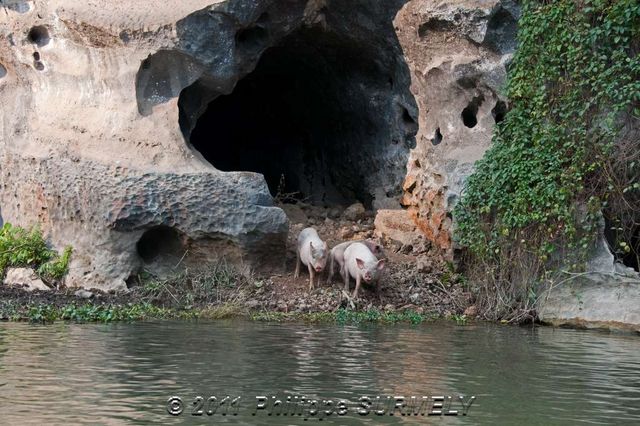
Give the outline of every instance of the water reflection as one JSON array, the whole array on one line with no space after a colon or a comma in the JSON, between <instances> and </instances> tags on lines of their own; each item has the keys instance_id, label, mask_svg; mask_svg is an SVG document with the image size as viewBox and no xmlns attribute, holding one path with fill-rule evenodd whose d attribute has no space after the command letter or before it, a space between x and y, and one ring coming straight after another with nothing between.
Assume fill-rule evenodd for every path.
<instances>
[{"instance_id":1,"label":"water reflection","mask_svg":"<svg viewBox=\"0 0 640 426\"><path fill-rule=\"evenodd\" d=\"M485 325L458 327L448 324L413 326L316 326L300 324L266 324L237 321L203 322L169 322L101 325L59 323L48 326L8 323L0 324L0 406L5 424L49 423L54 424L190 423L215 422L238 424L306 424L301 418L288 416L251 417L255 395L298 395L356 402L361 395L385 396L473 395L477 397L466 418L381 417L349 415L341 418L330 417L322 424L405 423L487 424L632 423L640 422L640 341L637 337L545 328L520 328ZM200 419L190 415L194 396L243 396L240 415ZM182 396L186 411L179 417L169 417L164 406L169 395Z\"/></svg>"}]
</instances>

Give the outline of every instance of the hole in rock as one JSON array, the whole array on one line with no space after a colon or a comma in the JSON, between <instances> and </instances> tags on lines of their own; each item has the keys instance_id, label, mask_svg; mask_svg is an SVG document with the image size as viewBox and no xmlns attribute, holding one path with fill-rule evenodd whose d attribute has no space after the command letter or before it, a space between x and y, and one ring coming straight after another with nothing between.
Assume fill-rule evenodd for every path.
<instances>
[{"instance_id":1,"label":"hole in rock","mask_svg":"<svg viewBox=\"0 0 640 426\"><path fill-rule=\"evenodd\" d=\"M506 8L500 7L494 15L490 19L488 25L484 43L490 48L495 51L504 54L515 50L517 37L516 36L518 24L517 23L517 18L508 10Z\"/></svg>"},{"instance_id":2,"label":"hole in rock","mask_svg":"<svg viewBox=\"0 0 640 426\"><path fill-rule=\"evenodd\" d=\"M141 237L136 246L138 253L145 263L153 262L157 258L162 255L168 255L180 258L184 253L184 245L180 233L176 230L170 227L164 226L156 226L146 231Z\"/></svg>"},{"instance_id":3,"label":"hole in rock","mask_svg":"<svg viewBox=\"0 0 640 426\"><path fill-rule=\"evenodd\" d=\"M48 44L50 40L49 32L45 26L36 26L31 28L28 34L28 41L40 47L44 46Z\"/></svg>"},{"instance_id":4,"label":"hole in rock","mask_svg":"<svg viewBox=\"0 0 640 426\"><path fill-rule=\"evenodd\" d=\"M137 273L130 275L125 281L126 287L129 289L139 286L140 286L140 278L138 274L139 273Z\"/></svg>"},{"instance_id":5,"label":"hole in rock","mask_svg":"<svg viewBox=\"0 0 640 426\"><path fill-rule=\"evenodd\" d=\"M431 32L440 32L453 31L455 28L455 23L444 19L433 18L418 26L418 35L421 39L425 37Z\"/></svg>"},{"instance_id":6,"label":"hole in rock","mask_svg":"<svg viewBox=\"0 0 640 426\"><path fill-rule=\"evenodd\" d=\"M466 127L472 128L476 126L477 122L477 112L478 108L475 104L471 103L466 107L463 110L461 115L463 122Z\"/></svg>"},{"instance_id":7,"label":"hole in rock","mask_svg":"<svg viewBox=\"0 0 640 426\"><path fill-rule=\"evenodd\" d=\"M40 53L38 52L34 52L33 55L33 57L35 61L39 61L41 58Z\"/></svg>"},{"instance_id":8,"label":"hole in rock","mask_svg":"<svg viewBox=\"0 0 640 426\"><path fill-rule=\"evenodd\" d=\"M417 133L418 129L418 124L406 108L402 107L402 121L406 132L411 138Z\"/></svg>"},{"instance_id":9,"label":"hole in rock","mask_svg":"<svg viewBox=\"0 0 640 426\"><path fill-rule=\"evenodd\" d=\"M2 78L6 76L7 72L6 68L1 64L0 65L0 78Z\"/></svg>"},{"instance_id":10,"label":"hole in rock","mask_svg":"<svg viewBox=\"0 0 640 426\"><path fill-rule=\"evenodd\" d=\"M622 226L618 220L613 221L605 217L605 237L610 248L616 260L621 262L626 266L632 268L637 272L640 271L640 226L627 224L627 226ZM619 244L623 241L625 245Z\"/></svg>"},{"instance_id":11,"label":"hole in rock","mask_svg":"<svg viewBox=\"0 0 640 426\"><path fill-rule=\"evenodd\" d=\"M39 71L43 71L45 68L44 64L40 61L34 61L34 68Z\"/></svg>"},{"instance_id":12,"label":"hole in rock","mask_svg":"<svg viewBox=\"0 0 640 426\"><path fill-rule=\"evenodd\" d=\"M381 198L390 193L399 200L410 146L415 143L417 124L408 111L393 101L399 97L406 103L415 102L409 91L409 75L398 69L407 65L384 59L379 50L319 28L304 27L297 30L263 52L253 71L240 80L230 94L220 95L205 77L183 90L179 99L181 129L193 148L217 169L224 171L251 171L263 174L272 195L285 193L318 205L348 205L358 201L370 208L377 193ZM268 35L264 29L254 27L237 34L238 43L258 46ZM373 92L381 101L371 102ZM389 87L390 78L396 83Z\"/></svg>"},{"instance_id":13,"label":"hole in rock","mask_svg":"<svg viewBox=\"0 0 640 426\"><path fill-rule=\"evenodd\" d=\"M443 139L443 135L441 133L440 128L437 128L431 141L432 145L436 146L437 145L441 143Z\"/></svg>"},{"instance_id":14,"label":"hole in rock","mask_svg":"<svg viewBox=\"0 0 640 426\"><path fill-rule=\"evenodd\" d=\"M257 51L264 46L268 39L268 32L265 28L258 26L253 26L255 27L246 28L239 31L236 35L236 43L239 48L245 49L251 51Z\"/></svg>"},{"instance_id":15,"label":"hole in rock","mask_svg":"<svg viewBox=\"0 0 640 426\"><path fill-rule=\"evenodd\" d=\"M458 79L457 82L460 86L461 88L466 89L474 89L477 87L478 83L476 79L472 77L465 76Z\"/></svg>"},{"instance_id":16,"label":"hole in rock","mask_svg":"<svg viewBox=\"0 0 640 426\"><path fill-rule=\"evenodd\" d=\"M491 113L493 117L496 124L502 122L504 119L507 112L507 108L506 103L500 100L499 100L491 111Z\"/></svg>"}]
</instances>

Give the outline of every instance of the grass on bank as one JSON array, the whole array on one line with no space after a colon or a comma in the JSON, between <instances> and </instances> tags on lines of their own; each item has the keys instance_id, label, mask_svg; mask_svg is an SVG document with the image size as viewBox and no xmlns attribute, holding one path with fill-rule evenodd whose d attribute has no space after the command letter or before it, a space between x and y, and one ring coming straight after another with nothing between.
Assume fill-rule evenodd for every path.
<instances>
[{"instance_id":1,"label":"grass on bank","mask_svg":"<svg viewBox=\"0 0 640 426\"><path fill-rule=\"evenodd\" d=\"M388 312L375 309L371 309L363 311L356 311L343 308L340 308L335 311L329 312L323 312L301 313L294 312L290 313L278 312L259 312L250 314L249 318L255 321L282 322L287 321L302 321L315 323L356 324L363 323L404 323L419 324L426 321L432 321L438 318L436 316L421 314L412 310Z\"/></svg>"},{"instance_id":2,"label":"grass on bank","mask_svg":"<svg viewBox=\"0 0 640 426\"><path fill-rule=\"evenodd\" d=\"M299 322L337 324L341 325L348 324L373 323L385 324L404 323L418 324L439 319L434 315L424 315L411 310L398 312L387 312L376 309L357 311L341 308L331 312L315 312L303 313L297 312L251 311L235 304L225 304L200 308L178 309L159 307L150 303L106 304L69 304L57 306L40 303L36 304L21 304L10 301L1 301L0 306L0 319L14 321L25 321L45 324L57 321L68 321L81 323L90 322L110 323L160 319L200 319L213 320L239 318L265 322ZM450 319L461 325L468 324L465 316L452 316Z\"/></svg>"}]
</instances>

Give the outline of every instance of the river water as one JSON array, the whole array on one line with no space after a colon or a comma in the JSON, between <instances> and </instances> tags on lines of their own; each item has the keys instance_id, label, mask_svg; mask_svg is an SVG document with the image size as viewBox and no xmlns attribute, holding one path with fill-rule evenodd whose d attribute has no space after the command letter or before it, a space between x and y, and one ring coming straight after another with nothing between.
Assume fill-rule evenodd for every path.
<instances>
[{"instance_id":1,"label":"river water","mask_svg":"<svg viewBox=\"0 0 640 426\"><path fill-rule=\"evenodd\" d=\"M133 323L32 325L21 323L0 323L0 424L219 424L401 424L503 424L526 425L571 424L640 424L640 336L545 328L524 328L486 324L463 326L448 324L339 326L335 325L279 324L233 321L191 322L183 320ZM422 416L439 409L441 395L445 397L443 412L458 412L457 416ZM357 413L359 399L365 395L372 401L365 416ZM398 408L392 417L389 413L400 395L414 409ZM256 409L259 396L268 397L264 408ZM274 409L272 396L284 402ZM319 411L315 415L311 400L317 400ZM177 401L167 402L172 395L181 398L182 405ZM202 408L195 397L203 396ZM241 396L233 406L228 403ZM227 403L219 404L228 395Z\"/></svg>"}]
</instances>

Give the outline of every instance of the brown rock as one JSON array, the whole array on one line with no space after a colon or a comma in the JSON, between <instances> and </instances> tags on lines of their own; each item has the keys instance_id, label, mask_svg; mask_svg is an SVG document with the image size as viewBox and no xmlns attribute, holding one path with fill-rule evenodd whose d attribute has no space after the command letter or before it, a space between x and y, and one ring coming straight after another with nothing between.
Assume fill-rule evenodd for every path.
<instances>
[{"instance_id":1,"label":"brown rock","mask_svg":"<svg viewBox=\"0 0 640 426\"><path fill-rule=\"evenodd\" d=\"M464 314L465 315L469 317L473 317L477 316L477 308L475 305L471 305L465 309Z\"/></svg>"},{"instance_id":2,"label":"brown rock","mask_svg":"<svg viewBox=\"0 0 640 426\"><path fill-rule=\"evenodd\" d=\"M433 268L433 264L432 260L428 257L424 256L422 256L417 259L416 264L417 270L422 273L428 273L432 272Z\"/></svg>"},{"instance_id":3,"label":"brown rock","mask_svg":"<svg viewBox=\"0 0 640 426\"><path fill-rule=\"evenodd\" d=\"M417 238L419 234L416 226L406 210L378 210L374 223L375 227L375 234L381 238L387 238L401 243L404 245L411 245L413 241Z\"/></svg>"},{"instance_id":4,"label":"brown rock","mask_svg":"<svg viewBox=\"0 0 640 426\"><path fill-rule=\"evenodd\" d=\"M359 203L355 203L351 205L344 211L343 216L346 220L353 221L357 221L366 218L366 210L363 204Z\"/></svg>"}]
</instances>

